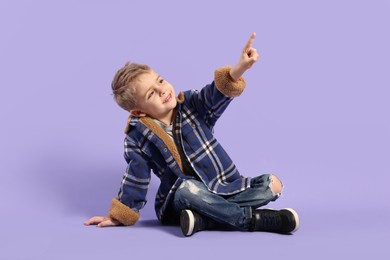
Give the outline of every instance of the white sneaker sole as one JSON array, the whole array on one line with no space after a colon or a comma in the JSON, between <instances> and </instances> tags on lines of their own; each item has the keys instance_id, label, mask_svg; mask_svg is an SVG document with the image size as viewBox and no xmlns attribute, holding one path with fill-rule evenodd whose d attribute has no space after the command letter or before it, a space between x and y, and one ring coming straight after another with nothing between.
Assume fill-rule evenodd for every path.
<instances>
[{"instance_id":1,"label":"white sneaker sole","mask_svg":"<svg viewBox=\"0 0 390 260\"><path fill-rule=\"evenodd\" d=\"M194 227L195 223L195 218L191 210L185 210L186 213L189 219L188 220L188 230L186 234L185 235L185 236L189 236L193 234Z\"/></svg>"}]
</instances>

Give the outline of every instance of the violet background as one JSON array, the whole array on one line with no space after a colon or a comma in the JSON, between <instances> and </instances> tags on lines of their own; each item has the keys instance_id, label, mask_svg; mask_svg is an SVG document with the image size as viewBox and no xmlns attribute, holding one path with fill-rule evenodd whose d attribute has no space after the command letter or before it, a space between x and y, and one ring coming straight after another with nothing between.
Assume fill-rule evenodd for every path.
<instances>
[{"instance_id":1,"label":"violet background","mask_svg":"<svg viewBox=\"0 0 390 260\"><path fill-rule=\"evenodd\" d=\"M202 257L266 259L272 257L279 259L341 259L368 258L385 259L389 253L390 230L389 183L390 125L389 115L390 79L390 3L384 0L272 1L74 1L22 1L0 0L0 114L1 118L0 151L0 206L1 214L0 237L0 259L106 259L143 257L161 259L198 259ZM189 238L182 238L179 227L160 227L154 214L153 199L159 181L153 178L148 196L150 200L141 213L141 219L135 226L100 229L82 226L83 221L92 216L106 214L111 198L115 196L126 164L122 156L123 129L128 115L114 103L109 91L114 72L128 60L149 64L175 86L177 91L201 87L213 80L213 72L217 67L237 62L242 48L253 31L258 32L254 44L261 56L260 60L246 75L247 89L228 109L218 123L215 133L242 173L250 177L265 173L276 173L286 185L283 196L269 207L293 207L300 213L302 228L291 237L268 233L218 232L200 232Z\"/></svg>"}]
</instances>

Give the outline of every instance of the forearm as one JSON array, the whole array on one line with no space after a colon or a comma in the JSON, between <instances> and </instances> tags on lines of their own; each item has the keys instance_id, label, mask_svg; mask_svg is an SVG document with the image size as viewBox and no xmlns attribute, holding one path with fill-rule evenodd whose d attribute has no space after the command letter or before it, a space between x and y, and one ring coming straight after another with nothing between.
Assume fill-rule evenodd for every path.
<instances>
[{"instance_id":1,"label":"forearm","mask_svg":"<svg viewBox=\"0 0 390 260\"><path fill-rule=\"evenodd\" d=\"M125 139L125 158L128 163L128 166L124 174L119 191L118 197L112 200L109 212L109 216L124 225L132 225L139 219L139 210L143 208L146 203L146 196L151 176L151 170L148 163L149 159L142 153L140 148L133 138L128 135Z\"/></svg>"},{"instance_id":2,"label":"forearm","mask_svg":"<svg viewBox=\"0 0 390 260\"><path fill-rule=\"evenodd\" d=\"M235 97L240 96L243 91L244 91L246 83L245 84L245 79L241 76L237 78L232 78L234 77L231 75L232 69L233 73L238 72L237 76L242 70L238 67L236 65L234 70L234 68L229 66L225 66L220 68L215 71L215 75L214 79L217 89L225 95L225 96L230 97Z\"/></svg>"}]
</instances>

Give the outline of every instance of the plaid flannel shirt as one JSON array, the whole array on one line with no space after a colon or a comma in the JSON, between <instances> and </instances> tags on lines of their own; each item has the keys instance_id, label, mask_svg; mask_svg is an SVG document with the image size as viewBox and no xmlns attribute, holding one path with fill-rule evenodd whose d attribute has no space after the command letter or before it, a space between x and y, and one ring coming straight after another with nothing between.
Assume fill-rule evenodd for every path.
<instances>
[{"instance_id":1,"label":"plaid flannel shirt","mask_svg":"<svg viewBox=\"0 0 390 260\"><path fill-rule=\"evenodd\" d=\"M208 188L211 192L222 195L234 194L244 190L250 186L250 178L245 178L241 176L231 159L213 135L213 127L218 119L235 96L241 94L245 85L244 79L240 78L239 82L233 82L228 73L230 67L224 67L216 71L215 79L211 84L207 85L199 91L193 90L180 93L176 110L176 117L173 124L173 132L187 159L197 175L196 178L200 179ZM151 177L151 170L161 181L155 200L155 208L158 219L163 221L166 210L173 197L174 193L184 179L192 178L196 176L189 176L183 171L178 151L172 141L164 131L149 118L130 117L127 127L124 145L125 149L124 156L128 165L121 184L117 200L128 207L132 213L137 213L147 203L146 196ZM110 210L110 216L125 224L134 224L136 220L131 222L121 221L123 213L119 214ZM216 82L221 85L216 87Z\"/></svg>"}]
</instances>

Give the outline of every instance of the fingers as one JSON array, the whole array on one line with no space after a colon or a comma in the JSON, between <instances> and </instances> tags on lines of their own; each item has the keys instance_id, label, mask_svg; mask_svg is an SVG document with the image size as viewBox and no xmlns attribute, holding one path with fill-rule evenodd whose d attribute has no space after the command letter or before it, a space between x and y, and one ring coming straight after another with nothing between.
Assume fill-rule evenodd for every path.
<instances>
[{"instance_id":1,"label":"fingers","mask_svg":"<svg viewBox=\"0 0 390 260\"><path fill-rule=\"evenodd\" d=\"M251 68L254 63L258 61L259 57L259 55L256 49L255 48L251 48L246 52L244 53L242 61L244 65L245 63L247 68Z\"/></svg>"},{"instance_id":2,"label":"fingers","mask_svg":"<svg viewBox=\"0 0 390 260\"><path fill-rule=\"evenodd\" d=\"M250 37L243 50L241 54L241 55L238 66L238 67L242 69L239 71L245 71L250 68L251 68L254 63L258 61L259 57L259 55L256 49L252 47L252 45L256 37L256 33L254 32L253 32ZM239 76L243 75L241 73Z\"/></svg>"},{"instance_id":3,"label":"fingers","mask_svg":"<svg viewBox=\"0 0 390 260\"><path fill-rule=\"evenodd\" d=\"M84 222L84 225L94 225L98 224L106 219L104 218L106 217L100 216L95 216Z\"/></svg>"},{"instance_id":4,"label":"fingers","mask_svg":"<svg viewBox=\"0 0 390 260\"><path fill-rule=\"evenodd\" d=\"M248 57L255 62L259 59L259 55L256 49L254 48L250 48L250 50L248 52Z\"/></svg>"},{"instance_id":5,"label":"fingers","mask_svg":"<svg viewBox=\"0 0 390 260\"><path fill-rule=\"evenodd\" d=\"M113 221L110 219L103 221L98 224L97 226L100 227L107 227L112 226L116 226L119 224L115 221Z\"/></svg>"},{"instance_id":6,"label":"fingers","mask_svg":"<svg viewBox=\"0 0 390 260\"><path fill-rule=\"evenodd\" d=\"M256 32L253 32L248 41L244 49L245 52L247 52L251 49L253 41L254 41L256 36Z\"/></svg>"},{"instance_id":7,"label":"fingers","mask_svg":"<svg viewBox=\"0 0 390 260\"><path fill-rule=\"evenodd\" d=\"M97 225L101 223L102 222L109 220L110 218L103 216L97 216L93 217L84 222L84 225L88 226L91 225Z\"/></svg>"},{"instance_id":8,"label":"fingers","mask_svg":"<svg viewBox=\"0 0 390 260\"><path fill-rule=\"evenodd\" d=\"M84 225L98 225L96 226L101 227L116 226L120 225L122 224L118 221L105 216L95 216L84 222Z\"/></svg>"}]
</instances>

